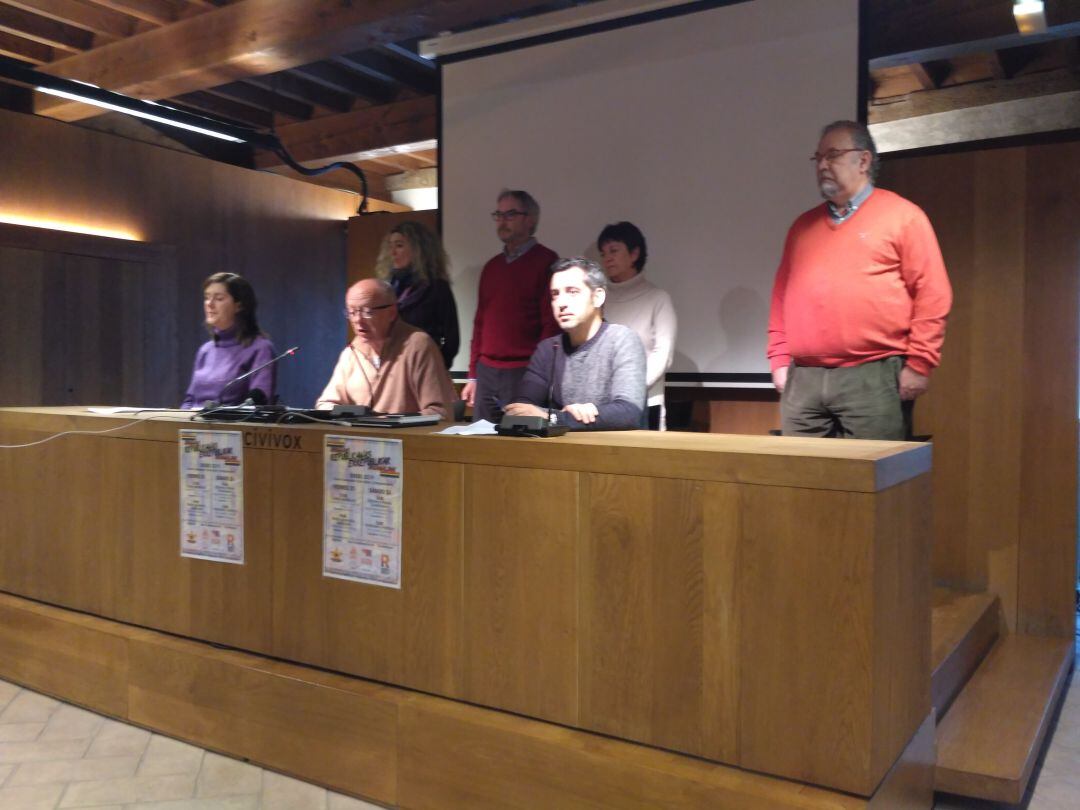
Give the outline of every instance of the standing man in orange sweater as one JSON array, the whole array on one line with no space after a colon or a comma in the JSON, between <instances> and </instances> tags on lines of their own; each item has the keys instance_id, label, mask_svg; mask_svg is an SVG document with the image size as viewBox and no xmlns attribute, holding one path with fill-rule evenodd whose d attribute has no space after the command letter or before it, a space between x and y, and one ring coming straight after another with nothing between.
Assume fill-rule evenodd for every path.
<instances>
[{"instance_id":1,"label":"standing man in orange sweater","mask_svg":"<svg viewBox=\"0 0 1080 810\"><path fill-rule=\"evenodd\" d=\"M939 246L928 218L919 207L896 194L873 186L880 158L866 126L849 120L826 125L814 156L818 185L826 203L802 214L790 228L774 285L769 322L768 353L774 385L780 391L783 435L822 436L903 440L908 430L905 405L927 391L931 370L938 366L952 294Z\"/></svg>"}]
</instances>

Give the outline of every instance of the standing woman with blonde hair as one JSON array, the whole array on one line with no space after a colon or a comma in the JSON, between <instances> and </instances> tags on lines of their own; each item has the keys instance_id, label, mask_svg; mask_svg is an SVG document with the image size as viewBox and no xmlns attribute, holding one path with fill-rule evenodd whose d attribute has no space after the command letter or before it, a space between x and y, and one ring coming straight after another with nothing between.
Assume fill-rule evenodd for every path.
<instances>
[{"instance_id":1,"label":"standing woman with blonde hair","mask_svg":"<svg viewBox=\"0 0 1080 810\"><path fill-rule=\"evenodd\" d=\"M439 238L418 221L406 221L397 225L384 239L376 265L377 276L389 283L397 295L399 316L407 323L424 331L432 337L439 349L448 370L458 351L460 339L456 304L450 285L447 269L448 260Z\"/></svg>"}]
</instances>

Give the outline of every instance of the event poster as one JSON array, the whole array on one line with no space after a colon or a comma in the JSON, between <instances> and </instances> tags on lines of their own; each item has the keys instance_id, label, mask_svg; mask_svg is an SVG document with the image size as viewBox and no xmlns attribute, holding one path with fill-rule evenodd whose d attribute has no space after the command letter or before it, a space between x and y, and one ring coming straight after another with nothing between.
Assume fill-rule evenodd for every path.
<instances>
[{"instance_id":1,"label":"event poster","mask_svg":"<svg viewBox=\"0 0 1080 810\"><path fill-rule=\"evenodd\" d=\"M328 435L325 439L323 570L325 576L395 588L401 588L402 447L401 440L376 439Z\"/></svg>"},{"instance_id":2,"label":"event poster","mask_svg":"<svg viewBox=\"0 0 1080 810\"><path fill-rule=\"evenodd\" d=\"M237 431L205 431L181 429L179 433L180 473L180 556L240 564L244 563L242 433Z\"/></svg>"}]
</instances>

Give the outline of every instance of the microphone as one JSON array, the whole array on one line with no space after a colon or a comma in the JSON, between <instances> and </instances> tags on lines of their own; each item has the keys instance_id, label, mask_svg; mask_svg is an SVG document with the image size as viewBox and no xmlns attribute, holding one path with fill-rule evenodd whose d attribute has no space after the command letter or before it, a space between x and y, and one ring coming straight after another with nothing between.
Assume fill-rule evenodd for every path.
<instances>
[{"instance_id":1,"label":"microphone","mask_svg":"<svg viewBox=\"0 0 1080 810\"><path fill-rule=\"evenodd\" d=\"M299 350L299 346L295 346L251 370L232 379L220 390L218 400L208 401L204 406L203 411L213 410L221 407L221 399L232 386L248 378L288 356L292 356ZM266 404L266 393L260 391L262 402L254 403L255 393L251 391L250 404Z\"/></svg>"},{"instance_id":2,"label":"microphone","mask_svg":"<svg viewBox=\"0 0 1080 810\"><path fill-rule=\"evenodd\" d=\"M556 378L555 380L558 352L560 347L557 342L555 352L553 352L551 367L549 378L550 380L547 401L547 410L546 417L549 428L552 423L551 417L552 413L552 407ZM560 334L559 339L559 343L561 343L562 338Z\"/></svg>"},{"instance_id":3,"label":"microphone","mask_svg":"<svg viewBox=\"0 0 1080 810\"><path fill-rule=\"evenodd\" d=\"M520 416L504 415L496 429L496 433L503 436L544 438L561 436L568 432L568 425L553 424L551 419L555 382L555 376L558 354L554 354L552 362L546 416ZM559 351L558 344L555 350Z\"/></svg>"}]
</instances>

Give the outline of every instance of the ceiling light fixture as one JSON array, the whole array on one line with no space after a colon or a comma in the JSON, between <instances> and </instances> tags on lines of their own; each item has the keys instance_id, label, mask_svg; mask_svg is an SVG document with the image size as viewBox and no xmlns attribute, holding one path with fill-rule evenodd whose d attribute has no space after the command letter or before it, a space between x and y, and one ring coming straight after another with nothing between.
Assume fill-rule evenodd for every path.
<instances>
[{"instance_id":1,"label":"ceiling light fixture","mask_svg":"<svg viewBox=\"0 0 1080 810\"><path fill-rule=\"evenodd\" d=\"M1016 0L1013 7L1013 12L1019 32L1023 35L1042 33L1047 31L1044 2L1040 0Z\"/></svg>"},{"instance_id":2,"label":"ceiling light fixture","mask_svg":"<svg viewBox=\"0 0 1080 810\"><path fill-rule=\"evenodd\" d=\"M319 168L309 168L298 164L287 151L276 134L261 132L178 109L152 101L138 99L104 89L88 83L43 73L7 57L0 56L0 76L31 87L40 92L70 100L95 106L234 143L245 143L275 153L292 169L306 176L316 176L338 168L347 169L359 177L362 191L358 214L367 214L368 183L363 171L353 164L339 161Z\"/></svg>"}]
</instances>

